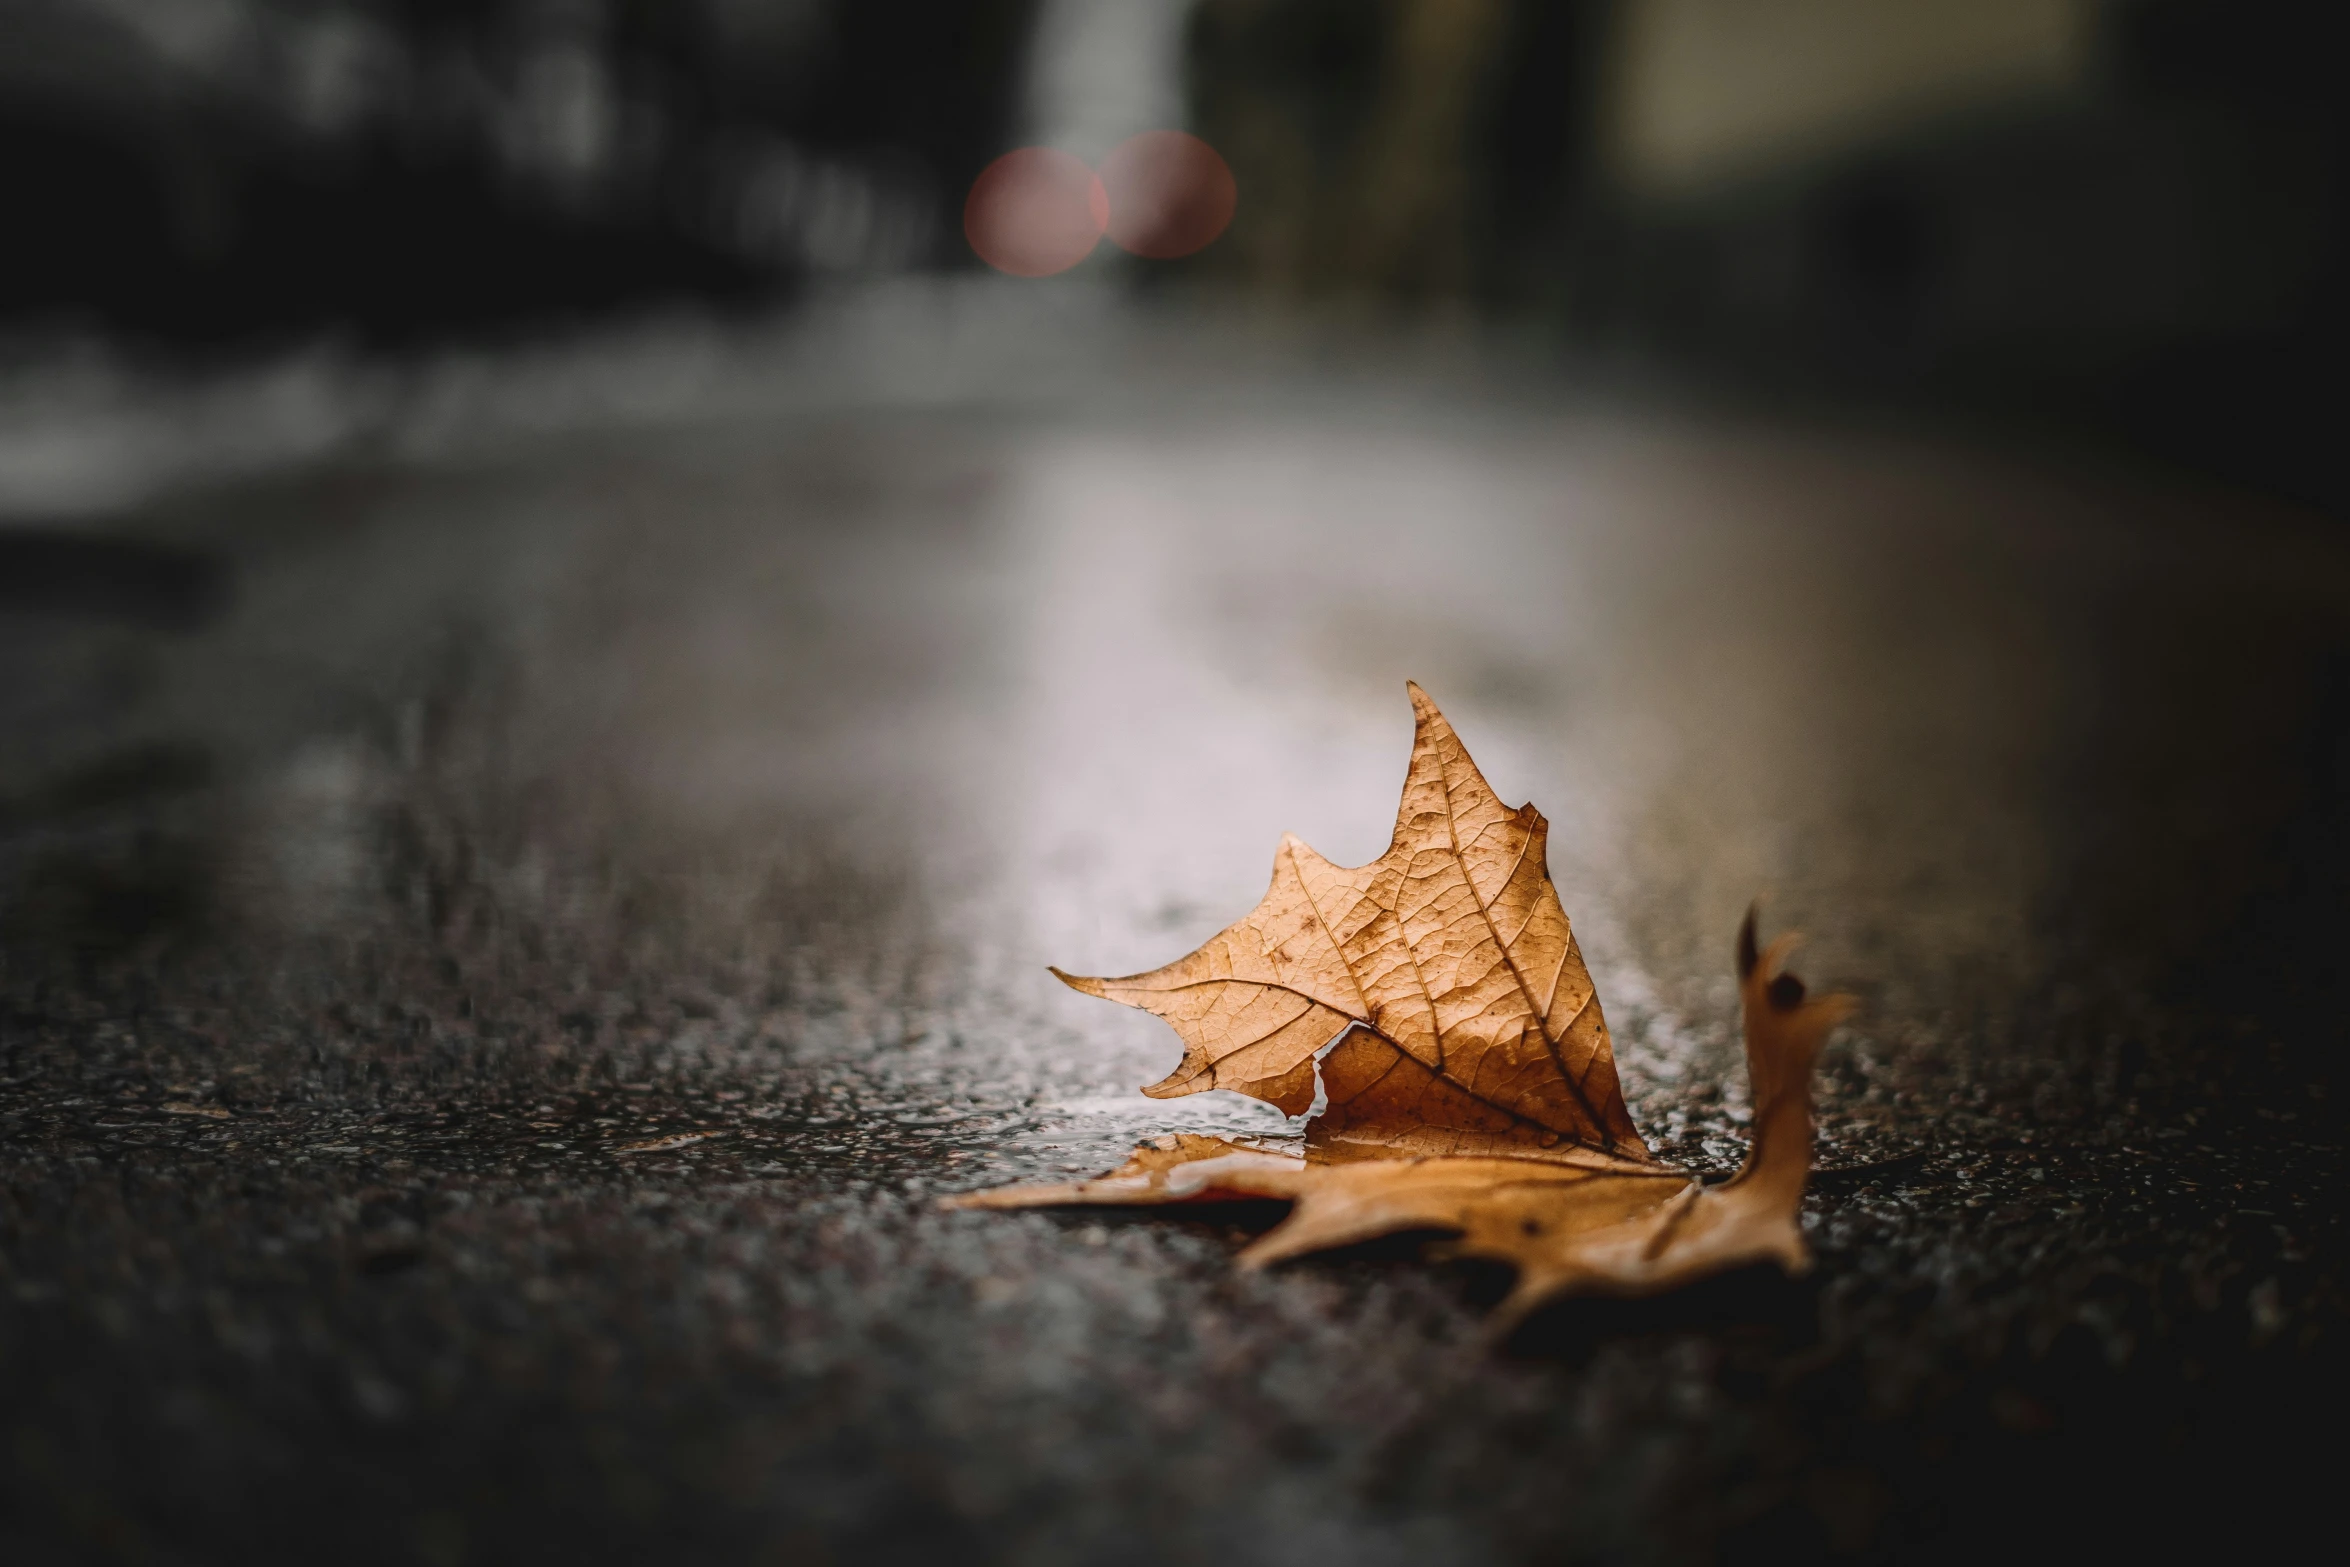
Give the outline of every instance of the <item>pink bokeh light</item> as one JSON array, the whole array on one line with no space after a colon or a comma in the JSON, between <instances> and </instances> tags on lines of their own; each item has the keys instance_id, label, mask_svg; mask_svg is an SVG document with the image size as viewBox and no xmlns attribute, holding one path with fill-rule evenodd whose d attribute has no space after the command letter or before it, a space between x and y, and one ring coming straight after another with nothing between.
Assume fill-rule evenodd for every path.
<instances>
[{"instance_id":1,"label":"pink bokeh light","mask_svg":"<svg viewBox=\"0 0 2350 1567\"><path fill-rule=\"evenodd\" d=\"M1092 252L1110 222L1110 202L1103 182L1083 160L1064 150L1027 146L1007 153L991 162L974 181L964 208L965 234L974 252L996 269L1019 277L1047 277L1075 266Z\"/></svg>"}]
</instances>

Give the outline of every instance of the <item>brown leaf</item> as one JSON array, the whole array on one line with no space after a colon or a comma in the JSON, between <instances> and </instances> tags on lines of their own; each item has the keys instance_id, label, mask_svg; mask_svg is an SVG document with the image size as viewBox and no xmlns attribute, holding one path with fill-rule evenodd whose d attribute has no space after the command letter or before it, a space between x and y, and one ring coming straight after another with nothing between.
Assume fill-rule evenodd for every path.
<instances>
[{"instance_id":1,"label":"brown leaf","mask_svg":"<svg viewBox=\"0 0 2350 1567\"><path fill-rule=\"evenodd\" d=\"M1736 948L1755 1131L1747 1162L1731 1181L1709 1188L1652 1160L1623 1103L1597 999L1543 861L1545 822L1532 808L1504 809L1432 702L1415 686L1416 740L1393 844L1379 860L1353 871L1332 866L1291 837L1283 841L1270 890L1254 912L1181 961L1151 973L1107 981L1060 976L1077 989L1144 1007L1171 1021L1187 1047L1177 1072L1144 1092L1161 1098L1221 1086L1255 1094L1294 1114L1312 1105L1317 1072L1327 1103L1307 1128L1305 1157L1189 1134L1156 1138L1119 1169L1092 1181L965 1194L948 1206L1160 1205L1274 1198L1292 1203L1290 1216L1241 1255L1250 1267L1411 1230L1448 1232L1450 1254L1506 1261L1519 1272L1502 1323L1560 1294L1652 1294L1725 1269L1767 1261L1798 1272L1809 1263L1796 1219L1812 1156L1811 1067L1826 1036L1851 1008L1844 996L1813 998L1783 964L1792 936L1760 952L1750 910Z\"/></svg>"},{"instance_id":2,"label":"brown leaf","mask_svg":"<svg viewBox=\"0 0 2350 1567\"><path fill-rule=\"evenodd\" d=\"M1416 1230L1450 1232L1449 1255L1489 1258L1515 1266L1518 1284L1497 1319L1507 1325L1547 1299L1572 1294L1641 1295L1665 1291L1718 1271L1769 1261L1797 1273L1809 1265L1797 1218L1811 1157L1810 1071L1822 1042L1850 1008L1844 997L1807 998L1801 982L1778 967L1794 938L1755 954L1751 912L1740 938L1746 1050L1754 1097L1754 1140L1741 1172L1721 1186L1703 1187L1684 1174L1581 1149L1581 1159L1455 1156L1319 1162L1205 1137L1161 1138L1108 1177L1060 1186L1013 1188L953 1198L952 1207L997 1208L1074 1205L1155 1205L1271 1198L1293 1202L1291 1216L1241 1254L1243 1266L1259 1267L1325 1249Z\"/></svg>"},{"instance_id":3,"label":"brown leaf","mask_svg":"<svg viewBox=\"0 0 2350 1567\"><path fill-rule=\"evenodd\" d=\"M1300 1115L1314 1103L1317 1053L1340 1040L1320 1065L1330 1107L1309 1128L1309 1149L1318 1159L1386 1158L1401 1153L1491 1153L1576 1160L1591 1147L1643 1164L1652 1162L1622 1100L1604 1016L1544 860L1548 824L1531 806L1504 808L1433 701L1412 684L1417 732L1391 847L1377 860L1354 870L1333 865L1292 836L1283 838L1268 891L1255 910L1182 960L1146 974L1106 980L1055 973L1075 989L1153 1011L1175 1027L1187 1049L1174 1074L1143 1091L1154 1098L1228 1087Z\"/></svg>"},{"instance_id":4,"label":"brown leaf","mask_svg":"<svg viewBox=\"0 0 2350 1567\"><path fill-rule=\"evenodd\" d=\"M724 1136L723 1131L702 1130L670 1134L614 1146L610 1151L617 1154L668 1150L692 1145Z\"/></svg>"}]
</instances>

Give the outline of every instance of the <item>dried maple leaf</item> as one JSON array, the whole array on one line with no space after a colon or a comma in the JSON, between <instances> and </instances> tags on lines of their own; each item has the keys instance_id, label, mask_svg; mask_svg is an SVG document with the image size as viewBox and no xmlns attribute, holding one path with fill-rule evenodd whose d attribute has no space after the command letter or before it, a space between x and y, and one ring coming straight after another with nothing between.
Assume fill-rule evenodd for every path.
<instances>
[{"instance_id":1,"label":"dried maple leaf","mask_svg":"<svg viewBox=\"0 0 2350 1567\"><path fill-rule=\"evenodd\" d=\"M1795 1272L1808 1263L1796 1218L1811 1156L1810 1068L1823 1041L1850 1006L1844 997L1813 998L1780 965L1793 937L1758 952L1751 911L1737 946L1755 1138L1744 1168L1715 1188L1654 1162L1625 1109L1598 1001L1544 863L1545 822L1531 807L1504 809L1432 702L1415 684L1416 738L1394 840L1382 858L1353 871L1331 865L1293 838L1284 839L1269 892L1254 912L1175 965L1119 980L1061 977L1075 988L1154 1011L1175 1026L1187 1049L1175 1074L1144 1092L1162 1098L1221 1086L1256 1095L1295 1115L1312 1105L1317 1067L1327 1104L1308 1126L1304 1157L1196 1135L1158 1138L1112 1174L1088 1182L967 1194L953 1206L1151 1205L1273 1198L1292 1202L1293 1213L1241 1256L1250 1267L1405 1231L1448 1231L1450 1253L1513 1263L1519 1276L1502 1321L1562 1293L1650 1294L1723 1269L1772 1260Z\"/></svg>"},{"instance_id":2,"label":"dried maple leaf","mask_svg":"<svg viewBox=\"0 0 2350 1567\"><path fill-rule=\"evenodd\" d=\"M1163 1099L1217 1087L1238 1090L1297 1116L1313 1104L1318 1063L1328 1106L1309 1128L1309 1146L1326 1159L1481 1153L1647 1165L1653 1162L1623 1103L1601 1007L1545 864L1547 824L1533 807L1504 808L1435 704L1414 683L1415 742L1392 843L1381 858L1354 870L1335 866L1291 835L1282 840L1268 893L1251 913L1178 962L1145 974L1105 980L1053 972L1075 989L1142 1008L1167 1019L1187 1045L1177 1070L1143 1092Z\"/></svg>"}]
</instances>

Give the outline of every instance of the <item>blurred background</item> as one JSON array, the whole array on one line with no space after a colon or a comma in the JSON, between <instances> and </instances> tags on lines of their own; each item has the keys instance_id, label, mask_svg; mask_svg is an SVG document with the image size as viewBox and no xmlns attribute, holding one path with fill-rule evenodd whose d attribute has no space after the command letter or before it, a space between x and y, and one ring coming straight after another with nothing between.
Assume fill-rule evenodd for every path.
<instances>
[{"instance_id":1,"label":"blurred background","mask_svg":"<svg viewBox=\"0 0 2350 1567\"><path fill-rule=\"evenodd\" d=\"M324 337L381 351L491 338L686 300L707 311L777 310L822 281L973 268L959 218L973 175L1011 145L1046 141L1094 159L1134 129L1187 127L1224 154L1244 195L1229 235L1192 260L1120 281L1376 318L1457 312L1506 322L1560 364L1664 366L1711 382L2082 436L2338 504L2325 393L2343 343L2345 136L2335 9L2303 0L1379 0L970 0L671 0L13 0L0 10L0 164L10 236L0 261L0 324L13 354L89 338L172 359L248 355Z\"/></svg>"},{"instance_id":2,"label":"blurred background","mask_svg":"<svg viewBox=\"0 0 2350 1567\"><path fill-rule=\"evenodd\" d=\"M2345 1377L2342 1017L2350 1012L2350 471L2341 459L2350 147L2340 3L2243 0L0 0L0 1557L10 1562L522 1559L1134 1563L1912 1560L2253 1548L2328 1496L2311 1403ZM1351 864L1382 847L1410 735L1405 677L1434 693L1504 798L1536 802L1639 1121L1662 1156L1722 1176L1746 1146L1729 941L1752 898L1866 1006L1824 1056L1811 1276L1539 1323L1503 1354L1480 1337L1492 1283L1391 1252L1234 1276L1237 1219L941 1214L940 1193L1101 1170L1164 1131L1299 1138L1257 1101L1140 1098L1174 1056L1165 1027L1050 980L1162 964L1248 909L1284 830ZM1128 201L1150 168L1198 175L1146 223Z\"/></svg>"}]
</instances>

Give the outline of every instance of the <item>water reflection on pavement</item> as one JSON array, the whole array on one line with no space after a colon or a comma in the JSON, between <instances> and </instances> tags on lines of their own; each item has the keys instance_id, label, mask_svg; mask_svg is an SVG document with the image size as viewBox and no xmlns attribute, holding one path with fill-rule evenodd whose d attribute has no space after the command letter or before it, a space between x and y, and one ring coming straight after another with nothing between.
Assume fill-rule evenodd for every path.
<instances>
[{"instance_id":1,"label":"water reflection on pavement","mask_svg":"<svg viewBox=\"0 0 2350 1567\"><path fill-rule=\"evenodd\" d=\"M2350 547L2260 501L1932 445L1418 381L1407 365L1376 384L1177 377L1157 395L750 399L418 456L352 454L165 494L113 531L224 562L235 591L189 627L12 602L0 624L12 745L0 782L9 1315L20 1498L72 1489L79 1514L41 1504L27 1538L283 1543L246 1504L290 1474L325 1508L394 1515L386 1559L469 1560L532 1538L974 1550L990 1556L1507 1559L1594 1537L1697 1557L1745 1531L1845 1549L1928 1537L1951 1493L2038 1466L2036 1443L2184 1399L2186 1362L2338 1337L2339 1204L2309 953L2339 929L2296 888L2340 862L2331 774ZM1219 1226L934 1215L937 1193L1106 1165L1160 1131L1287 1132L1277 1112L1227 1095L1143 1101L1176 1052L1157 1021L1063 992L1043 964L1114 974L1165 962L1255 903L1284 830L1351 864L1383 848L1411 729L1405 677L1436 694L1500 791L1550 816L1552 867L1607 1006L1635 1113L1667 1156L1724 1169L1742 1149L1728 941L1751 896L1868 1005L1823 1068L1822 1282L1729 1334L1709 1319L1513 1364L1476 1353L1477 1289L1392 1257L1232 1281ZM1953 1471L1930 1431L1979 1405L1993 1433Z\"/></svg>"}]
</instances>

